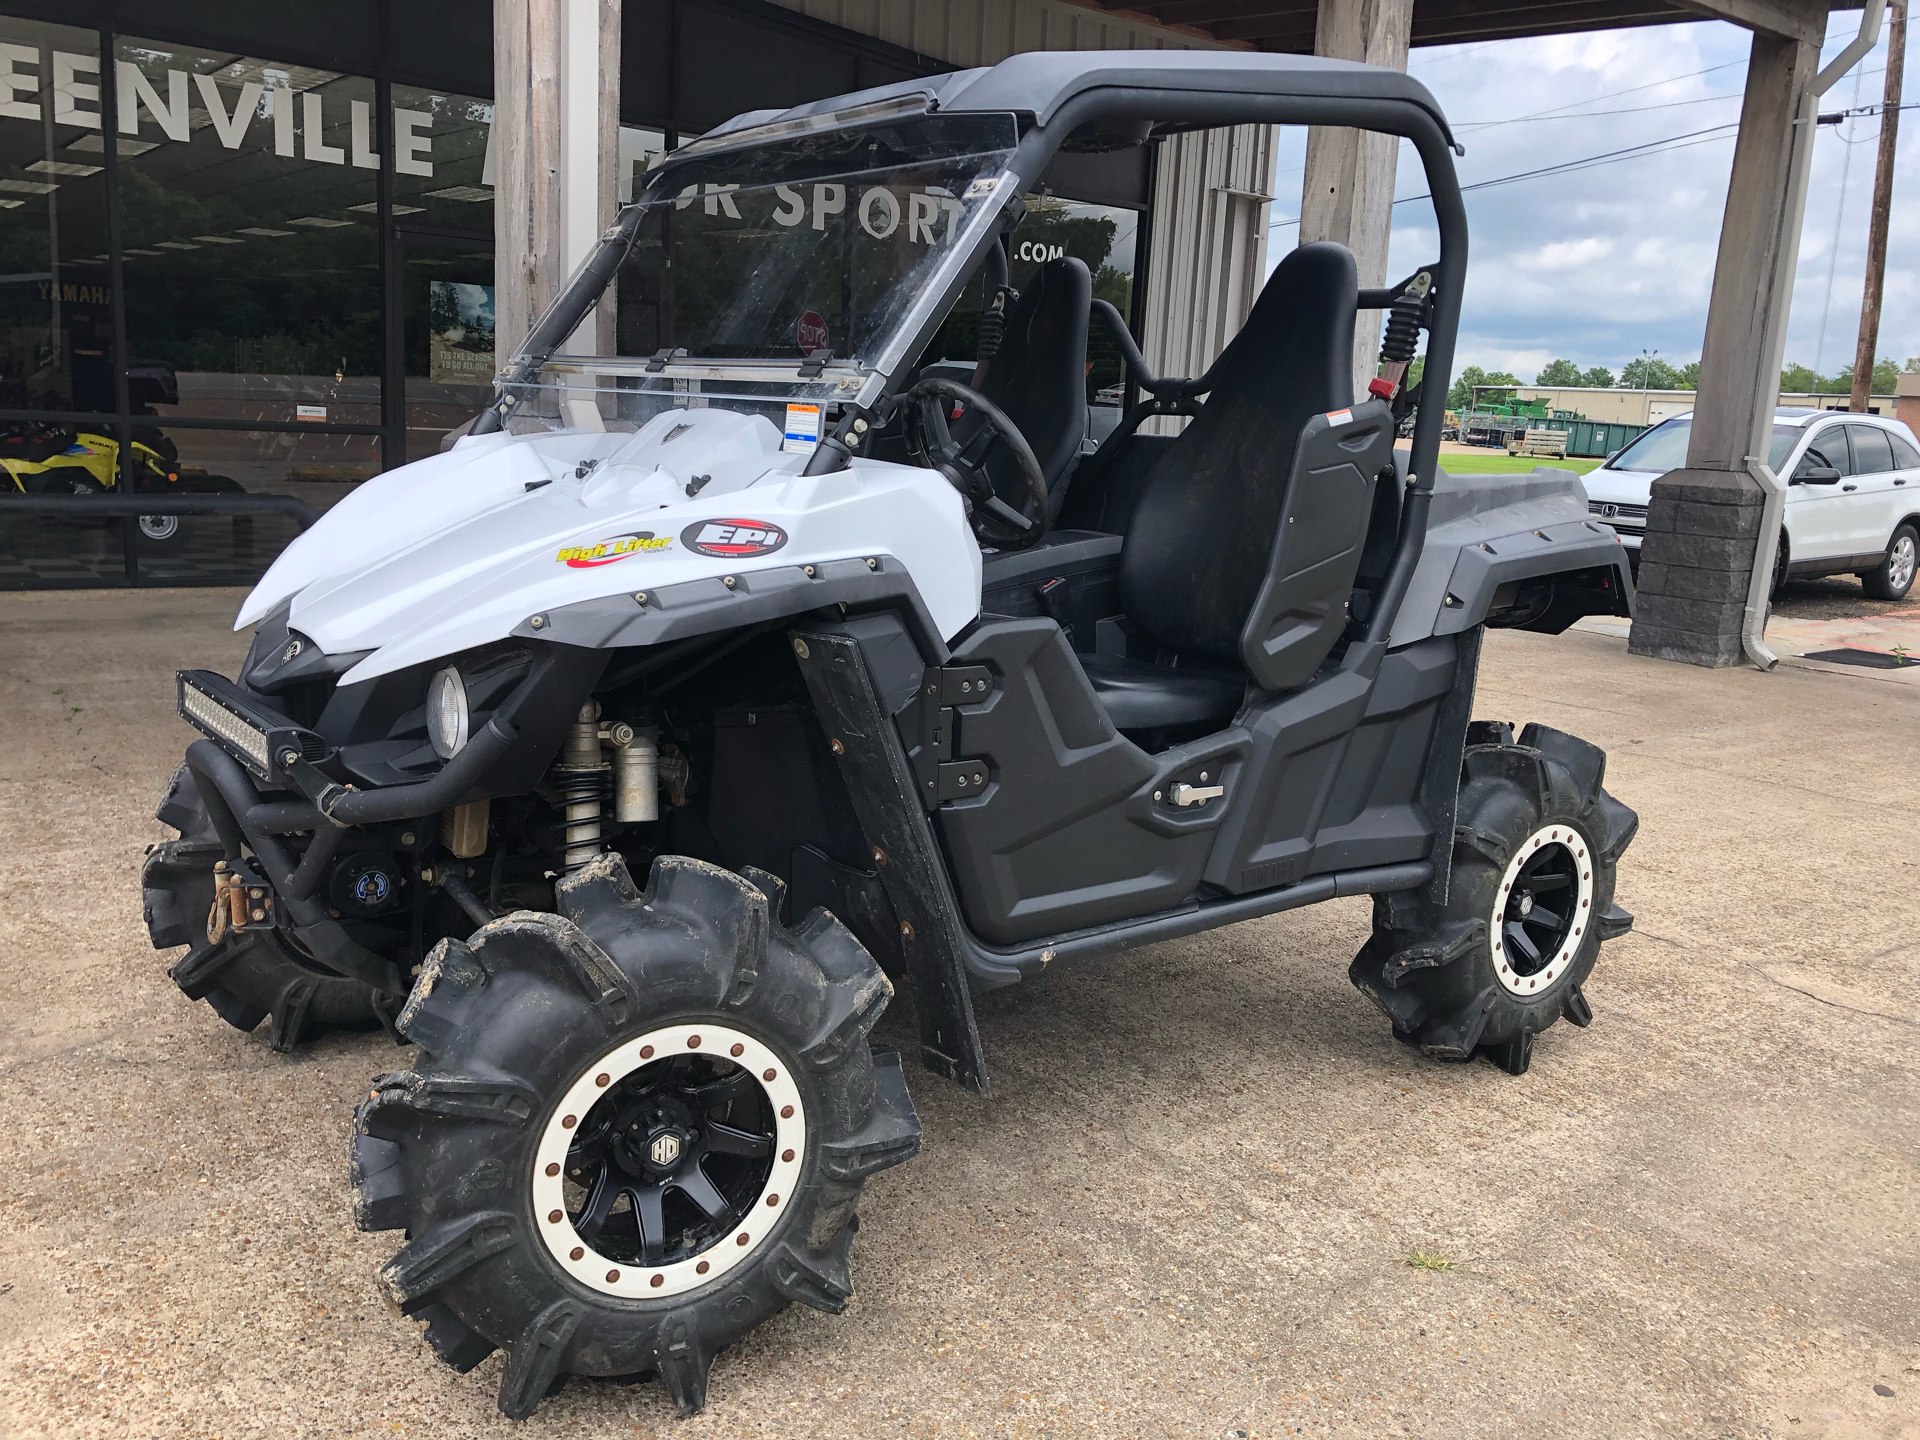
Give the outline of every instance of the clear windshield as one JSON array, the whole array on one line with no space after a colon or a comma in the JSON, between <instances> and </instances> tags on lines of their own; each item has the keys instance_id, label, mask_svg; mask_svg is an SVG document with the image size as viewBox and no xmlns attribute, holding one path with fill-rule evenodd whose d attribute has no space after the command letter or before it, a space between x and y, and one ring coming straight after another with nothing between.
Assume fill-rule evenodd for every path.
<instances>
[{"instance_id":1,"label":"clear windshield","mask_svg":"<svg viewBox=\"0 0 1920 1440\"><path fill-rule=\"evenodd\" d=\"M1606 464L1606 469L1665 473L1685 467L1693 419L1685 417L1667 420L1645 432ZM1778 473L1802 432L1802 427L1775 423L1769 444L1768 467Z\"/></svg>"},{"instance_id":2,"label":"clear windshield","mask_svg":"<svg viewBox=\"0 0 1920 1440\"><path fill-rule=\"evenodd\" d=\"M693 155L655 170L639 200L622 212L618 241L624 256L598 307L614 311L614 356L556 355L538 377L529 411L565 422L589 398L603 419L642 422L669 405L719 403L750 409L797 399L821 402L854 398L872 377L898 365L914 335L959 283L964 258L1010 191L998 183L1018 136L1013 116L920 114L873 126L803 135L738 151ZM584 326L567 350L589 350Z\"/></svg>"}]
</instances>

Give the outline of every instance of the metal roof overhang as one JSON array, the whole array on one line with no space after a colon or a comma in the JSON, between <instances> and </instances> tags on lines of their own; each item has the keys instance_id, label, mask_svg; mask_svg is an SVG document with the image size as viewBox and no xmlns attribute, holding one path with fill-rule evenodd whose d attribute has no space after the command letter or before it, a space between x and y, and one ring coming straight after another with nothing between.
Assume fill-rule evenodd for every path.
<instances>
[{"instance_id":1,"label":"metal roof overhang","mask_svg":"<svg viewBox=\"0 0 1920 1440\"><path fill-rule=\"evenodd\" d=\"M1416 47L1723 18L1760 29L1784 33L1810 25L1817 34L1827 9L1801 0L1414 0L1410 42ZM1310 54L1314 47L1318 0L1079 0L1090 8L1150 21L1210 39L1268 52ZM1859 9L1859 0L1839 0L1834 9Z\"/></svg>"}]
</instances>

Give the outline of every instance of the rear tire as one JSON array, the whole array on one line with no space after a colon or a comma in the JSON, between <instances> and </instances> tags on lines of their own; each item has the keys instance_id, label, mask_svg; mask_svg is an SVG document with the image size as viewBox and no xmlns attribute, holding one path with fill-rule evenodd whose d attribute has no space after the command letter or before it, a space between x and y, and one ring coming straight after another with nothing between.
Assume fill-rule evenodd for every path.
<instances>
[{"instance_id":1,"label":"rear tire","mask_svg":"<svg viewBox=\"0 0 1920 1440\"><path fill-rule=\"evenodd\" d=\"M497 1402L509 1418L525 1418L565 1375L658 1376L683 1414L704 1406L709 1365L719 1351L795 1300L837 1314L851 1295L848 1259L864 1177L917 1154L920 1131L893 1052L872 1053L865 1039L892 991L854 935L822 909L791 931L777 920L785 886L757 871L751 880L698 860L662 856L639 893L619 856L603 854L556 885L560 915L519 912L483 926L468 944L445 940L430 954L397 1025L422 1051L413 1071L381 1077L357 1113L351 1170L356 1223L363 1230L405 1229L411 1241L380 1272L388 1298L418 1321L440 1357L464 1373L498 1347L510 1351Z\"/></svg>"},{"instance_id":2,"label":"rear tire","mask_svg":"<svg viewBox=\"0 0 1920 1440\"><path fill-rule=\"evenodd\" d=\"M271 1016L270 1046L283 1053L331 1028L365 1029L380 1022L376 992L363 982L339 975L269 934L230 932L217 942L209 942L208 923L214 892L214 866L225 857L191 775L184 765L177 770L155 816L180 832L180 838L150 847L142 873L143 909L152 945L161 951L187 945L188 951L168 972L189 1000L204 1001L234 1028L250 1033Z\"/></svg>"},{"instance_id":3,"label":"rear tire","mask_svg":"<svg viewBox=\"0 0 1920 1440\"><path fill-rule=\"evenodd\" d=\"M1514 1075L1527 1071L1535 1037L1564 1016L1582 1028L1592 1020L1583 989L1603 941L1627 932L1633 918L1613 903L1617 861L1637 830L1637 816L1603 790L1605 754L1582 739L1531 724L1514 744L1509 726L1480 723L1470 728L1454 832L1451 877L1445 904L1436 904L1429 888L1375 897L1374 934L1350 966L1350 978L1391 1020L1395 1037L1434 1058L1465 1061L1480 1054Z\"/></svg>"},{"instance_id":4,"label":"rear tire","mask_svg":"<svg viewBox=\"0 0 1920 1440\"><path fill-rule=\"evenodd\" d=\"M1916 556L1920 549L1920 534L1911 523L1902 523L1894 532L1889 542L1887 554L1879 566L1859 576L1866 594L1871 598L1882 601L1899 601L1905 599L1913 585L1916 571Z\"/></svg>"}]
</instances>

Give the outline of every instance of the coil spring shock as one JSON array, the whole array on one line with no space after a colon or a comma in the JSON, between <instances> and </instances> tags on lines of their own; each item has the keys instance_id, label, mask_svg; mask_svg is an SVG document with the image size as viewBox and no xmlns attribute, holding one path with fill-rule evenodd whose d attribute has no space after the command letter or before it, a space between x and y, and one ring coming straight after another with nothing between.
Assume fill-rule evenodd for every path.
<instances>
[{"instance_id":1,"label":"coil spring shock","mask_svg":"<svg viewBox=\"0 0 1920 1440\"><path fill-rule=\"evenodd\" d=\"M1381 352L1382 361L1406 363L1411 361L1417 349L1419 332L1425 308L1425 297L1403 293L1395 298L1387 321Z\"/></svg>"},{"instance_id":2,"label":"coil spring shock","mask_svg":"<svg viewBox=\"0 0 1920 1440\"><path fill-rule=\"evenodd\" d=\"M569 727L560 762L551 769L550 781L563 798L565 821L564 868L570 872L583 866L600 853L603 832L602 819L606 800L611 791L612 766L603 759L597 723L601 707L590 699L579 711L575 722Z\"/></svg>"}]
</instances>

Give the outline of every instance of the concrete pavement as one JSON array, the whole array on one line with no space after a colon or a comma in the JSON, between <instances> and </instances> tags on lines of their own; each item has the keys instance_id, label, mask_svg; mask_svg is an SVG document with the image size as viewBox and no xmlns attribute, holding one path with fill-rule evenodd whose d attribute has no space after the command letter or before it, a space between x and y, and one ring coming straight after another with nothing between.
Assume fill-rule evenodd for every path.
<instances>
[{"instance_id":1,"label":"concrete pavement","mask_svg":"<svg viewBox=\"0 0 1920 1440\"><path fill-rule=\"evenodd\" d=\"M868 1184L847 1316L790 1310L716 1363L707 1411L680 1423L656 1386L574 1382L518 1427L493 1410L501 1358L455 1376L377 1296L372 1276L398 1238L352 1231L344 1182L350 1108L372 1074L407 1062L382 1035L336 1036L285 1058L180 997L145 938L136 877L154 803L189 734L171 713L175 665L233 666L244 643L225 629L235 592L124 592L0 596L0 809L9 843L0 854L0 1114L0 1435L1031 1436L1789 1437L1793 1440L1920 1438L1920 1259L1916 1259L1920 910L1911 780L1920 695L1876 671L1710 671L1630 657L1610 634L1490 636L1477 715L1558 724L1610 750L1609 787L1643 817L1618 889L1638 928L1606 949L1589 988L1596 1024L1542 1036L1529 1075L1431 1063L1400 1048L1344 975L1369 923L1366 900L1342 901L1143 951L982 997L992 1101L912 1073L926 1151ZM913 1029L899 1001L877 1038L907 1042Z\"/></svg>"}]
</instances>

